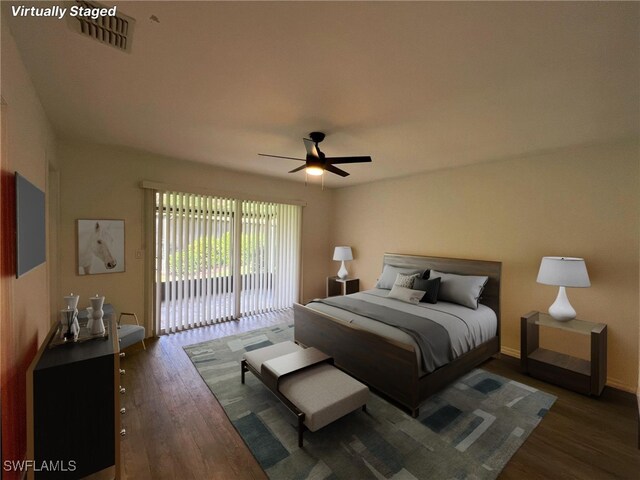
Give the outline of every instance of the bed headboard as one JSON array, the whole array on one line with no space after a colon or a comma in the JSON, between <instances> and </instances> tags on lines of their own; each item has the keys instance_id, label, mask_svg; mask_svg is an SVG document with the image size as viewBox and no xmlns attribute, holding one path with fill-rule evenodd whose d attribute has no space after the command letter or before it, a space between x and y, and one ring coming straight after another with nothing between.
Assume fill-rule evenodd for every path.
<instances>
[{"instance_id":1,"label":"bed headboard","mask_svg":"<svg viewBox=\"0 0 640 480\"><path fill-rule=\"evenodd\" d=\"M472 260L451 258L410 255L389 253L385 253L383 259L383 265L389 265L398 267L422 269L431 269L443 272L466 275L479 275L488 276L488 281L482 293L480 302L495 311L498 323L498 336L500 331L500 295L501 273L501 262L478 260Z\"/></svg>"}]
</instances>

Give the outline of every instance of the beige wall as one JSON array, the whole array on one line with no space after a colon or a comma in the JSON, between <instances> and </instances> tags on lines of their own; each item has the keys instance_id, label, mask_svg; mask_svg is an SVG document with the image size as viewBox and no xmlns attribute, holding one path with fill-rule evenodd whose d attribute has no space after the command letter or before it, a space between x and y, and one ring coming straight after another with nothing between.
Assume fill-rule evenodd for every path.
<instances>
[{"instance_id":1,"label":"beige wall","mask_svg":"<svg viewBox=\"0 0 640 480\"><path fill-rule=\"evenodd\" d=\"M350 264L349 272L361 278L361 288L372 288L380 272L382 254L390 252L503 261L502 304L502 344L504 352L519 355L519 317L532 310L546 310L557 294L557 288L536 284L536 277L541 257L547 255L579 256L586 260L593 287L586 289L570 289L568 293L579 318L608 324L608 384L634 392L638 381L639 263L639 170L637 145L630 141L616 144L559 150L555 152L384 181L336 190L334 198L336 214L333 221L332 244L353 245L355 260ZM562 337L553 333L548 341Z\"/></svg>"},{"instance_id":2,"label":"beige wall","mask_svg":"<svg viewBox=\"0 0 640 480\"><path fill-rule=\"evenodd\" d=\"M136 250L144 251L143 224L143 191L138 187L141 179L226 191L262 194L306 201L303 230L304 300L323 295L325 277L339 267L329 260L334 244L353 245L356 258L350 265L349 272L361 278L362 289L372 287L380 271L381 257L384 251L494 260L503 261L502 322L502 341L504 352L519 355L519 316L531 310L546 310L555 298L557 289L535 283L540 258L545 255L568 255L585 257L593 285L588 289L571 289L568 294L580 318L609 324L609 385L635 391L638 379L638 356L639 302L639 208L637 145L630 142L586 147L391 180L324 192L298 183L240 173L121 148L61 140L58 155L60 166L60 293L74 291L84 298L101 291L120 308L144 313L144 259L135 259ZM126 273L81 277L76 274L75 220L79 218L124 218L126 222ZM552 347L568 338L554 334L542 337ZM584 356L588 353L586 339L578 339L575 354Z\"/></svg>"},{"instance_id":3,"label":"beige wall","mask_svg":"<svg viewBox=\"0 0 640 480\"><path fill-rule=\"evenodd\" d=\"M81 305L88 304L87 297L100 292L121 311L131 311L146 315L143 296L145 260L136 258L136 252L145 250L143 222L144 216L144 195L139 182L146 180L208 189L216 191L256 194L273 198L305 201L308 205L303 208L303 298L308 299L323 295L327 268L327 259L330 255L329 230L332 190L322 190L316 185L306 187L301 183L230 171L201 164L174 159L128 149L67 141L61 141L58 156L60 163L60 221L59 242L60 282L61 292L73 292L81 295ZM126 272L88 276L77 276L76 241L76 220L82 218L125 219Z\"/></svg>"},{"instance_id":4,"label":"beige wall","mask_svg":"<svg viewBox=\"0 0 640 480\"><path fill-rule=\"evenodd\" d=\"M49 261L15 280L15 246L13 210L14 187L13 172L17 171L49 195L47 181L49 165L55 166L55 151L54 136L30 79L26 71L6 23L3 10L1 48L1 93L4 103L2 110L2 224L2 285L1 291L2 312L0 328L2 393L2 438L3 460L23 460L26 449L26 382L26 370L49 329L52 316L49 306ZM49 226L55 231L55 219L49 219Z\"/></svg>"}]
</instances>

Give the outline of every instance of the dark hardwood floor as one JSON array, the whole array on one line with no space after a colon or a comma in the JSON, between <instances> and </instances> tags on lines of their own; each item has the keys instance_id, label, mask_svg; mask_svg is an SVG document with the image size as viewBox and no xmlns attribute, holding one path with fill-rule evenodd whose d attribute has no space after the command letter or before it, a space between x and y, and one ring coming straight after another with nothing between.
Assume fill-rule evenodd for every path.
<instances>
[{"instance_id":1,"label":"dark hardwood floor","mask_svg":"<svg viewBox=\"0 0 640 480\"><path fill-rule=\"evenodd\" d=\"M147 351L138 345L129 348L121 366L127 370L122 382L127 391L122 399L127 410L122 420L127 433L122 442L122 479L260 479L266 476L183 351L182 346L292 320L291 312L245 317L240 320L165 336L147 342ZM600 479L611 478L638 479L640 475L640 452L637 448L637 408L634 396L606 388L600 398L591 398L550 385L521 374L516 360L506 358L490 360L483 365L485 369L554 394L559 398L548 414L510 461L501 474L500 479Z\"/></svg>"},{"instance_id":2,"label":"dark hardwood floor","mask_svg":"<svg viewBox=\"0 0 640 480\"><path fill-rule=\"evenodd\" d=\"M292 313L278 313L251 317L165 336L147 341L146 352L139 343L126 350L126 356L120 363L126 372L122 379L127 392L122 396L122 405L127 409L121 420L127 432L121 443L122 461L122 479L186 479L266 479L265 474L229 421L224 411L190 362L182 347L207 340L236 334L292 320Z\"/></svg>"},{"instance_id":3,"label":"dark hardwood floor","mask_svg":"<svg viewBox=\"0 0 640 480\"><path fill-rule=\"evenodd\" d=\"M559 397L551 409L524 444L512 458L499 478L504 479L538 478L571 479L606 479L610 478L631 479L640 479L640 451L637 444L637 404L634 395L606 387L599 398L585 396L535 379L519 372L519 360L502 356L502 358L489 360L481 368L543 390Z\"/></svg>"}]
</instances>

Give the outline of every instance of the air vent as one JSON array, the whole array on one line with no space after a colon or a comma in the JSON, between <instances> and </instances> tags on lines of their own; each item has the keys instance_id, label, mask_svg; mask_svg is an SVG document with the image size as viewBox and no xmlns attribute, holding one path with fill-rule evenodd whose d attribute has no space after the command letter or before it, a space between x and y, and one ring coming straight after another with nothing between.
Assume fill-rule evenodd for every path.
<instances>
[{"instance_id":1,"label":"air vent","mask_svg":"<svg viewBox=\"0 0 640 480\"><path fill-rule=\"evenodd\" d=\"M74 16L68 15L67 18L72 29L78 33L92 38L126 52L131 52L132 37L135 24L134 19L116 10L115 16L101 16L97 18L92 18L92 16ZM93 1L79 0L75 0L76 7L84 9L107 9L112 8Z\"/></svg>"}]
</instances>

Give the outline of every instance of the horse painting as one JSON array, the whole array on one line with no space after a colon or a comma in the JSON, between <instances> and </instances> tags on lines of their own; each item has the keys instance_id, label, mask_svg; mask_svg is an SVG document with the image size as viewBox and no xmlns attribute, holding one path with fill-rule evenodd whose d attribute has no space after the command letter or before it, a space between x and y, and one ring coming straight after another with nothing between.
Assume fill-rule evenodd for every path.
<instances>
[{"instance_id":1,"label":"horse painting","mask_svg":"<svg viewBox=\"0 0 640 480\"><path fill-rule=\"evenodd\" d=\"M78 259L79 275L85 275L99 273L124 272L124 222L120 220L78 220Z\"/></svg>"}]
</instances>

